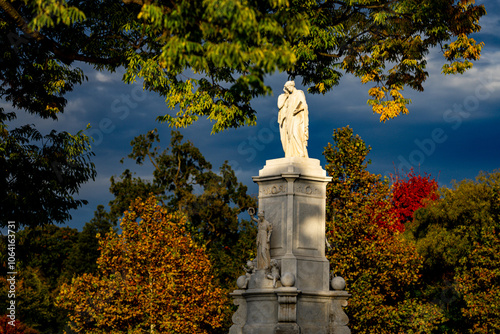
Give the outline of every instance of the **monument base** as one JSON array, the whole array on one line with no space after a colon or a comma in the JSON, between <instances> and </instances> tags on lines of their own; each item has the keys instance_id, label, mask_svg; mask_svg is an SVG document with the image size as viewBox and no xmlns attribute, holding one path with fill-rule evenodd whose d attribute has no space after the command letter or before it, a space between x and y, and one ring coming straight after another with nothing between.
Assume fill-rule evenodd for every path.
<instances>
[{"instance_id":1,"label":"monument base","mask_svg":"<svg viewBox=\"0 0 500 334\"><path fill-rule=\"evenodd\" d=\"M236 290L231 294L238 309L233 316L233 324L228 334L349 334L351 330L347 327L348 319L342 308L347 305L347 300L350 295L346 291L310 292L301 292L293 288L280 288L276 289L260 289ZM290 289L290 291L283 291L283 289Z\"/></svg>"},{"instance_id":2,"label":"monument base","mask_svg":"<svg viewBox=\"0 0 500 334\"><path fill-rule=\"evenodd\" d=\"M247 275L238 278L240 290L235 290L232 294L235 304L240 306L233 316L233 325L230 330L229 334L346 334L350 332L347 326L348 319L342 308L347 305L349 295L338 282L331 289L329 263L325 256L326 236L325 237L326 185L331 179L321 167L318 159L300 158L283 158L266 161L266 165L253 180L259 184L259 211L272 226L272 231L269 243L271 260L279 266L279 278L275 283L269 269L247 269Z\"/></svg>"}]
</instances>

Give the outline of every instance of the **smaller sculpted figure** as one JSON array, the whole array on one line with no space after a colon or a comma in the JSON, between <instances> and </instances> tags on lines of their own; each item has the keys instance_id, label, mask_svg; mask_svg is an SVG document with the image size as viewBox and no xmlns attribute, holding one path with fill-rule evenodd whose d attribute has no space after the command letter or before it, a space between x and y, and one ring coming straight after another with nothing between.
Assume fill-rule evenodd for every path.
<instances>
[{"instance_id":1,"label":"smaller sculpted figure","mask_svg":"<svg viewBox=\"0 0 500 334\"><path fill-rule=\"evenodd\" d=\"M248 210L251 217L251 219L258 223L257 242L257 255L256 259L257 263L257 270L263 269L268 270L270 266L271 257L270 256L270 241L272 233L272 224L267 221L264 216L264 212L258 212L258 219L254 217L255 210L252 208Z\"/></svg>"},{"instance_id":2,"label":"smaller sculpted figure","mask_svg":"<svg viewBox=\"0 0 500 334\"><path fill-rule=\"evenodd\" d=\"M246 268L244 265L243 268L246 273L246 275L250 275L254 273L255 269L254 261L249 260L246 264Z\"/></svg>"},{"instance_id":3,"label":"smaller sculpted figure","mask_svg":"<svg viewBox=\"0 0 500 334\"><path fill-rule=\"evenodd\" d=\"M304 92L295 88L295 81L287 81L284 86L284 93L278 97L278 109L279 107L278 121L280 128L280 135L283 148L285 153L285 157L308 157L307 150L307 141L309 137L309 132L308 107L306 101Z\"/></svg>"},{"instance_id":4,"label":"smaller sculpted figure","mask_svg":"<svg viewBox=\"0 0 500 334\"><path fill-rule=\"evenodd\" d=\"M244 265L243 268L245 272L245 283L243 287L244 288L246 289L248 287L248 283L252 274L254 273L255 269L254 261L249 261L251 260L247 261L246 268Z\"/></svg>"},{"instance_id":5,"label":"smaller sculpted figure","mask_svg":"<svg viewBox=\"0 0 500 334\"><path fill-rule=\"evenodd\" d=\"M272 259L271 262L271 270L270 274L267 275L267 278L273 280L273 288L276 288L276 283L280 278L280 270L278 262L276 259Z\"/></svg>"}]
</instances>

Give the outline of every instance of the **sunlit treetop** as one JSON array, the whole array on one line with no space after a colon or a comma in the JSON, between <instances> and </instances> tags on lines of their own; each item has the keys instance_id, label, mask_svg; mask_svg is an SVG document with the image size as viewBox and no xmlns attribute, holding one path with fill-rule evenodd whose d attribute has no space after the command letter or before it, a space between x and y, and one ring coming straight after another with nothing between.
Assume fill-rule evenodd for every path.
<instances>
[{"instance_id":1,"label":"sunlit treetop","mask_svg":"<svg viewBox=\"0 0 500 334\"><path fill-rule=\"evenodd\" d=\"M310 93L326 93L338 85L343 74L352 74L368 85L369 103L382 122L407 112L408 101L400 92L406 87L421 91L427 77L425 56L432 47L441 47L444 58L443 74L462 73L473 65L471 61L479 59L483 43L478 43L469 36L480 29L479 20L486 12L483 5L476 5L474 0L354 0L332 1L294 0L180 0L168 1L124 0L120 1L0 0L0 47L2 65L0 69L0 96L16 107L47 118L56 118L66 105L65 94L86 79L83 70L75 66L87 63L102 71L113 71L125 67L124 82L130 83L141 80L145 89L160 94L172 110L157 118L175 127L188 126L202 116L212 121L214 132L256 122L256 112L249 103L255 97L272 94L271 88L265 84L265 77L276 72L286 72L290 77L302 81Z\"/></svg>"}]
</instances>

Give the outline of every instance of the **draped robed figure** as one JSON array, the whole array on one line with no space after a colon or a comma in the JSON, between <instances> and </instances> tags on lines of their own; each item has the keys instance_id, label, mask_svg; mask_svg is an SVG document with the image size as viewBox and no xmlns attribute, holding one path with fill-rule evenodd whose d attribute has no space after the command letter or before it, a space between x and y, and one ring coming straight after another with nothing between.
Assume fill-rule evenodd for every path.
<instances>
[{"instance_id":1,"label":"draped robed figure","mask_svg":"<svg viewBox=\"0 0 500 334\"><path fill-rule=\"evenodd\" d=\"M309 135L308 127L309 123L308 116L308 107L306 102L305 95L302 90L296 90L294 81L289 81L285 83L284 90L284 94L281 94L278 98L278 105L279 111L278 118L278 122L280 126L280 135L285 157L308 157L307 150L307 142Z\"/></svg>"}]
</instances>

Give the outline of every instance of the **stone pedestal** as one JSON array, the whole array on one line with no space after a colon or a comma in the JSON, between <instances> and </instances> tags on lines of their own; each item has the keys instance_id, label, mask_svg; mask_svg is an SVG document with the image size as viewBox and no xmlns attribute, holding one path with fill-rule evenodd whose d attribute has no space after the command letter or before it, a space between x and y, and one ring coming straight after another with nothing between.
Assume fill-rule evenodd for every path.
<instances>
[{"instance_id":1,"label":"stone pedestal","mask_svg":"<svg viewBox=\"0 0 500 334\"><path fill-rule=\"evenodd\" d=\"M259 172L259 176L253 177L254 181L259 184L259 211L264 211L266 219L273 224L273 233L271 239L271 258L281 260L281 273L292 273L296 279L296 286L299 290L308 291L329 291L329 264L325 256L325 219L326 185L331 179L321 167L318 159L298 158L281 158L267 161L265 167Z\"/></svg>"},{"instance_id":2,"label":"stone pedestal","mask_svg":"<svg viewBox=\"0 0 500 334\"><path fill-rule=\"evenodd\" d=\"M256 334L296 333L307 334L319 334L348 333L347 318L341 307L347 305L348 294L344 291L332 291L330 286L329 263L325 256L325 219L326 185L331 179L321 167L318 159L292 157L267 161L265 166L253 180L259 185L259 211L264 211L265 219L273 225L270 246L271 258L279 261L281 282L274 287L271 280L267 279L265 270L258 270L252 274L245 289L235 291L232 295L240 306L236 314L242 314L246 312L246 316L240 315L229 333Z\"/></svg>"}]
</instances>

